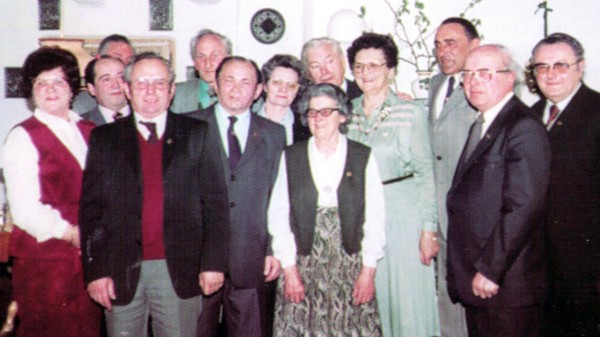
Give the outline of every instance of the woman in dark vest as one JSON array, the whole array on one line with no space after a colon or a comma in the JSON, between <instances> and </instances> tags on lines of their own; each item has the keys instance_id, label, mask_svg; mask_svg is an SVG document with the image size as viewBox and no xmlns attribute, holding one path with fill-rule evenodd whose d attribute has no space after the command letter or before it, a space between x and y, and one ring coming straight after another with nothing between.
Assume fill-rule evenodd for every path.
<instances>
[{"instance_id":1,"label":"woman in dark vest","mask_svg":"<svg viewBox=\"0 0 600 337\"><path fill-rule=\"evenodd\" d=\"M70 52L57 48L42 47L28 56L23 67L24 84L27 97L31 97L35 108L34 115L13 128L6 139L4 157L4 171L8 199L15 223L8 251L13 257L13 293L19 307L19 323L15 336L31 336L94 337L100 334L100 310L87 295L83 283L79 243L78 214L82 175L87 149L87 139L94 124L82 120L78 115L69 109L74 92L79 88L80 78L77 60Z\"/></svg>"},{"instance_id":2,"label":"woman in dark vest","mask_svg":"<svg viewBox=\"0 0 600 337\"><path fill-rule=\"evenodd\" d=\"M309 87L299 103L302 121L307 124L313 136L309 140L295 144L285 150L269 207L269 226L273 239L273 252L282 264L284 274L278 290L274 332L275 336L381 336L380 322L374 297L375 289L374 277L377 260L383 257L385 212L383 190L376 163L368 147L349 140L343 136L352 111L342 90L330 84L320 84Z\"/></svg>"}]
</instances>

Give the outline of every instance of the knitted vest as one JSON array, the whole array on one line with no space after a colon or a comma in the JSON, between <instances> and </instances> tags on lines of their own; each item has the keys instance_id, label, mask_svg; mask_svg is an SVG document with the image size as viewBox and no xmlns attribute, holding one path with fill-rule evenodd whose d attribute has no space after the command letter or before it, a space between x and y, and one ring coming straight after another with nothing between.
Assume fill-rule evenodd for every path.
<instances>
[{"instance_id":1,"label":"knitted vest","mask_svg":"<svg viewBox=\"0 0 600 337\"><path fill-rule=\"evenodd\" d=\"M19 124L29 135L33 144L37 150L39 158L39 179L41 198L40 202L49 206L58 211L63 219L73 225L78 226L78 214L83 172L77 161L69 151L47 126L34 117L32 117ZM19 257L50 259L67 259L78 250L65 240L51 239L40 243L39 241L15 225L11 238L9 249L11 255ZM87 143L94 124L90 122L81 120L77 125Z\"/></svg>"},{"instance_id":2,"label":"knitted vest","mask_svg":"<svg viewBox=\"0 0 600 337\"><path fill-rule=\"evenodd\" d=\"M293 144L285 150L291 210L290 211L290 219L299 255L309 255L312 248L316 219L318 193L311 175L308 154L308 141ZM343 176L337 190L338 204L338 210L341 226L343 248L349 255L361 251L361 243L363 236L363 225L365 221L365 173L370 151L368 147L348 139L348 148Z\"/></svg>"}]
</instances>

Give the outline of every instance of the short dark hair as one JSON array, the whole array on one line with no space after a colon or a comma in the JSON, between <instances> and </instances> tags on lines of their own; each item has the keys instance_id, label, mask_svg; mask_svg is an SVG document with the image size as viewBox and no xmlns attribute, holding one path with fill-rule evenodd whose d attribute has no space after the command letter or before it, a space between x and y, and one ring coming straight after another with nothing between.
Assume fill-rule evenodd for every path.
<instances>
[{"instance_id":1,"label":"short dark hair","mask_svg":"<svg viewBox=\"0 0 600 337\"><path fill-rule=\"evenodd\" d=\"M125 81L129 84L131 84L131 73L135 65L140 62L144 60L157 60L161 62L165 65L168 70L169 74L169 82L173 82L175 78L175 75L170 65L169 61L168 61L154 52L145 52L135 56L133 60L125 67L124 76Z\"/></svg>"},{"instance_id":2,"label":"short dark hair","mask_svg":"<svg viewBox=\"0 0 600 337\"><path fill-rule=\"evenodd\" d=\"M86 83L89 84L95 85L96 71L95 67L97 63L99 60L108 59L114 60L120 62L118 63L123 63L120 59L112 57L108 55L102 55L98 58L95 58L90 61L85 68L84 77Z\"/></svg>"},{"instance_id":3,"label":"short dark hair","mask_svg":"<svg viewBox=\"0 0 600 337\"><path fill-rule=\"evenodd\" d=\"M477 30L474 24L470 21L460 17L451 17L446 19L440 24L440 26L448 24L457 24L463 27L465 34L470 42L472 40L480 37Z\"/></svg>"},{"instance_id":4,"label":"short dark hair","mask_svg":"<svg viewBox=\"0 0 600 337\"><path fill-rule=\"evenodd\" d=\"M60 68L63 72L70 87L72 93L76 93L80 86L80 73L77 59L70 51L57 47L41 47L27 56L23 66L22 73L24 81L23 82L25 97L30 98L32 95L34 80L43 72Z\"/></svg>"},{"instance_id":5,"label":"short dark hair","mask_svg":"<svg viewBox=\"0 0 600 337\"><path fill-rule=\"evenodd\" d=\"M216 70L216 76L217 84L218 86L219 76L223 68L226 64L230 62L237 61L250 64L254 69L256 74L257 84L257 85L261 83L262 83L262 78L261 73L256 63L252 60L244 57L238 56L229 56L225 58L224 58L219 65Z\"/></svg>"},{"instance_id":6,"label":"short dark hair","mask_svg":"<svg viewBox=\"0 0 600 337\"><path fill-rule=\"evenodd\" d=\"M574 53L578 61L584 60L584 51L583 47L579 41L573 37L567 34L558 32L550 35L546 37L540 41L536 44L532 51L531 61L533 62L533 58L540 47L553 44L564 43L570 46Z\"/></svg>"},{"instance_id":7,"label":"short dark hair","mask_svg":"<svg viewBox=\"0 0 600 337\"><path fill-rule=\"evenodd\" d=\"M110 44L116 42L120 42L125 43L133 48L132 44L128 38L122 35L118 34L113 34L104 38L100 43L97 52L98 55L105 55L108 48Z\"/></svg>"},{"instance_id":8,"label":"short dark hair","mask_svg":"<svg viewBox=\"0 0 600 337\"><path fill-rule=\"evenodd\" d=\"M308 112L310 100L317 97L329 97L337 102L337 107L341 116L346 116L346 121L340 125L340 133L344 134L347 133L347 126L350 122L352 117L352 106L343 90L334 85L326 83L319 84L314 84L309 86L302 96L298 103L298 110L300 114L301 121L304 126L308 125Z\"/></svg>"},{"instance_id":9,"label":"short dark hair","mask_svg":"<svg viewBox=\"0 0 600 337\"><path fill-rule=\"evenodd\" d=\"M373 33L364 33L352 42L352 44L347 51L348 60L351 68L354 66L356 55L360 50L372 48L382 50L385 58L387 68L395 68L398 64L398 49L392 38L388 35Z\"/></svg>"}]
</instances>

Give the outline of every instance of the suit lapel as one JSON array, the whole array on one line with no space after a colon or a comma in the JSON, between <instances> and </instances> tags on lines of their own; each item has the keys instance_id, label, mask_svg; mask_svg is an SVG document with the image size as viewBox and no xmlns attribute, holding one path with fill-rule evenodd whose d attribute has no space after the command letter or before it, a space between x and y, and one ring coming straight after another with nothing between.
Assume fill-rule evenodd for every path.
<instances>
[{"instance_id":1,"label":"suit lapel","mask_svg":"<svg viewBox=\"0 0 600 337\"><path fill-rule=\"evenodd\" d=\"M255 158L254 154L262 145L263 138L262 131L260 125L258 125L257 116L251 113L251 117L249 130L245 148L238 166L244 165L248 162L251 162L251 158Z\"/></svg>"},{"instance_id":2,"label":"suit lapel","mask_svg":"<svg viewBox=\"0 0 600 337\"><path fill-rule=\"evenodd\" d=\"M509 100L501 110L496 117L477 145L470 157L465 162L464 157L464 148L459 161L456 175L453 185L459 182L463 176L486 151L489 147L497 138L504 128L508 116L515 105L519 103L518 99L515 96Z\"/></svg>"},{"instance_id":3,"label":"suit lapel","mask_svg":"<svg viewBox=\"0 0 600 337\"><path fill-rule=\"evenodd\" d=\"M118 134L119 140L117 141L117 145L123 152L125 159L131 166L137 179L139 180L141 176L140 157L139 151L138 132L135 124L135 120L132 113L126 118L116 123L118 126Z\"/></svg>"},{"instance_id":4,"label":"suit lapel","mask_svg":"<svg viewBox=\"0 0 600 337\"><path fill-rule=\"evenodd\" d=\"M167 112L167 116L165 132L163 136L162 171L164 175L173 159L173 158L177 148L185 145L185 140L181 133L179 132L178 121L171 112Z\"/></svg>"}]
</instances>

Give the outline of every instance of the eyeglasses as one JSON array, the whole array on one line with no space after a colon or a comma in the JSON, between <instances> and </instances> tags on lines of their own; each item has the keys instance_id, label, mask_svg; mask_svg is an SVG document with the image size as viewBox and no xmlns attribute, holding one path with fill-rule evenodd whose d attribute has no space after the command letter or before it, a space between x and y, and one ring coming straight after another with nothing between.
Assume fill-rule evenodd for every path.
<instances>
[{"instance_id":1,"label":"eyeglasses","mask_svg":"<svg viewBox=\"0 0 600 337\"><path fill-rule=\"evenodd\" d=\"M307 116L310 118L316 118L319 114L323 117L325 118L330 116L333 112L340 111L340 109L336 108L329 108L315 109L309 108L307 111Z\"/></svg>"},{"instance_id":2,"label":"eyeglasses","mask_svg":"<svg viewBox=\"0 0 600 337\"><path fill-rule=\"evenodd\" d=\"M366 64L360 63L355 63L352 67L353 72L358 73L362 73L365 69L371 72L379 70L381 67L386 65L388 63L382 63L378 64L378 63L371 62Z\"/></svg>"},{"instance_id":3,"label":"eyeglasses","mask_svg":"<svg viewBox=\"0 0 600 337\"><path fill-rule=\"evenodd\" d=\"M298 89L299 88L299 84L298 83L286 82L282 80L278 79L271 79L269 82L276 87L280 89L283 89L284 87L291 91L294 91Z\"/></svg>"},{"instance_id":4,"label":"eyeglasses","mask_svg":"<svg viewBox=\"0 0 600 337\"><path fill-rule=\"evenodd\" d=\"M461 79L463 82L467 82L471 81L473 77L477 78L480 82L488 82L492 80L494 74L501 73L510 73L511 71L507 69L503 70L478 69L476 70L463 70L461 73Z\"/></svg>"},{"instance_id":5,"label":"eyeglasses","mask_svg":"<svg viewBox=\"0 0 600 337\"><path fill-rule=\"evenodd\" d=\"M133 89L138 90L146 90L152 87L153 89L161 91L165 90L169 88L171 84L170 81L169 81L165 79L151 80L137 79L139 80L134 80L131 85Z\"/></svg>"},{"instance_id":6,"label":"eyeglasses","mask_svg":"<svg viewBox=\"0 0 600 337\"><path fill-rule=\"evenodd\" d=\"M571 66L578 64L581 60L580 60L570 64L563 62L557 62L551 65L550 64L542 63L537 63L532 65L535 74L545 74L549 73L550 69L554 69L552 70L557 74L563 74L567 72Z\"/></svg>"},{"instance_id":7,"label":"eyeglasses","mask_svg":"<svg viewBox=\"0 0 600 337\"><path fill-rule=\"evenodd\" d=\"M67 81L63 79L47 79L49 80L43 79L36 79L33 83L33 88L36 90L41 90L49 87L56 88L64 89L68 87L69 85Z\"/></svg>"}]
</instances>

